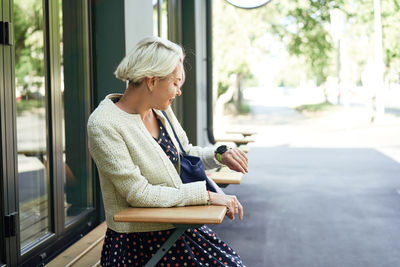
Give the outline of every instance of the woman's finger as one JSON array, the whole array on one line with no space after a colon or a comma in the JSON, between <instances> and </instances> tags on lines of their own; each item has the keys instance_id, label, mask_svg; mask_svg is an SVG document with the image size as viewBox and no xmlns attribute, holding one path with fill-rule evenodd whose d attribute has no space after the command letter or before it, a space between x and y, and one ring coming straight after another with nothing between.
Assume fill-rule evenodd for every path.
<instances>
[{"instance_id":1,"label":"woman's finger","mask_svg":"<svg viewBox=\"0 0 400 267\"><path fill-rule=\"evenodd\" d=\"M234 219L234 217L233 213L229 207L227 207L227 211L226 214L228 217L229 218L232 220Z\"/></svg>"},{"instance_id":2,"label":"woman's finger","mask_svg":"<svg viewBox=\"0 0 400 267\"><path fill-rule=\"evenodd\" d=\"M235 197L233 196L231 196L231 200L229 202L229 207L232 213L232 218L230 219L234 220L236 212L236 204Z\"/></svg>"},{"instance_id":3,"label":"woman's finger","mask_svg":"<svg viewBox=\"0 0 400 267\"><path fill-rule=\"evenodd\" d=\"M243 165L243 166L246 170L247 172L248 166L248 160L246 155L245 154L245 153L238 149L236 149L236 151L237 155L241 158Z\"/></svg>"},{"instance_id":4,"label":"woman's finger","mask_svg":"<svg viewBox=\"0 0 400 267\"><path fill-rule=\"evenodd\" d=\"M237 203L239 211L239 219L242 220L243 220L243 207L239 201L237 201Z\"/></svg>"},{"instance_id":5,"label":"woman's finger","mask_svg":"<svg viewBox=\"0 0 400 267\"><path fill-rule=\"evenodd\" d=\"M236 152L233 152L233 157L235 160L237 164L242 170L241 172L246 172L248 171L247 166L247 164L244 158L242 158L240 154Z\"/></svg>"},{"instance_id":6,"label":"woman's finger","mask_svg":"<svg viewBox=\"0 0 400 267\"><path fill-rule=\"evenodd\" d=\"M248 159L246 153L245 154L242 150L238 149L237 150L238 152L248 165Z\"/></svg>"}]
</instances>

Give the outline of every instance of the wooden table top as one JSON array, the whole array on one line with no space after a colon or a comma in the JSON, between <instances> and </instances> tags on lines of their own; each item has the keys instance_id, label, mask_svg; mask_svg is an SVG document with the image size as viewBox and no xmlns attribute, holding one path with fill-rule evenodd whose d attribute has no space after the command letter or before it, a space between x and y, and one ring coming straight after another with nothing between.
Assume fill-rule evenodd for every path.
<instances>
[{"instance_id":1,"label":"wooden table top","mask_svg":"<svg viewBox=\"0 0 400 267\"><path fill-rule=\"evenodd\" d=\"M160 208L135 208L131 207L123 210L114 216L114 221L119 222L142 222L161 223L184 224L221 224L226 213L226 206L203 205L201 206L188 206L182 207Z\"/></svg>"},{"instance_id":2,"label":"wooden table top","mask_svg":"<svg viewBox=\"0 0 400 267\"><path fill-rule=\"evenodd\" d=\"M240 134L244 136L245 137L249 136L254 135L257 133L253 131L227 131L228 134Z\"/></svg>"},{"instance_id":3,"label":"wooden table top","mask_svg":"<svg viewBox=\"0 0 400 267\"><path fill-rule=\"evenodd\" d=\"M236 145L240 145L247 144L255 141L250 139L231 138L228 137L224 138L216 138L215 141L218 142L232 142L236 144Z\"/></svg>"},{"instance_id":4,"label":"wooden table top","mask_svg":"<svg viewBox=\"0 0 400 267\"><path fill-rule=\"evenodd\" d=\"M208 175L215 183L220 184L240 184L243 176L243 173L231 171L230 170L228 171L221 171L209 173Z\"/></svg>"}]
</instances>

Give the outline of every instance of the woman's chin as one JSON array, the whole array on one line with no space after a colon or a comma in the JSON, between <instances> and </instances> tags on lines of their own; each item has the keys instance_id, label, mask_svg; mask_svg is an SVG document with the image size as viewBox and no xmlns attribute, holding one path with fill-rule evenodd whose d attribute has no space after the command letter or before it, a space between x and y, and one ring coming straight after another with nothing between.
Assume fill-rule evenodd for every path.
<instances>
[{"instance_id":1,"label":"woman's chin","mask_svg":"<svg viewBox=\"0 0 400 267\"><path fill-rule=\"evenodd\" d=\"M171 104L172 103L169 103L165 105L160 108L160 110L168 110Z\"/></svg>"}]
</instances>

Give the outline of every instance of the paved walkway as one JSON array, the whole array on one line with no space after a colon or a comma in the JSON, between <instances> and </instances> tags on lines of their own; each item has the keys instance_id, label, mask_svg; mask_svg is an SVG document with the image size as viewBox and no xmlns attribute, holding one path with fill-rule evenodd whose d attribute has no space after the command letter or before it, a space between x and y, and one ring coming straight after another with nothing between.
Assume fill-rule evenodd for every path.
<instances>
[{"instance_id":1,"label":"paved walkway","mask_svg":"<svg viewBox=\"0 0 400 267\"><path fill-rule=\"evenodd\" d=\"M310 119L287 107L281 106L253 106L253 115L239 117L229 122L233 129L244 129L257 130L259 134L249 154L250 168L241 185L228 187L225 191L229 194L236 194L245 208L245 218L243 222L225 219L223 224L211 227L238 252L247 266L324 267L369 267L400 266L400 118L389 116L371 125L362 110L354 110L344 113L342 111Z\"/></svg>"}]
</instances>

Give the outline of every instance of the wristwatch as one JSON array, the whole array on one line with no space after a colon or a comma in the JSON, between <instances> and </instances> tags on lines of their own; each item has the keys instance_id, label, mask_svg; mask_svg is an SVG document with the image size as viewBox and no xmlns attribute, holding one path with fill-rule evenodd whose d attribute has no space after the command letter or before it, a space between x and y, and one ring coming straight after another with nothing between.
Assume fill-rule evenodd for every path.
<instances>
[{"instance_id":1,"label":"wristwatch","mask_svg":"<svg viewBox=\"0 0 400 267\"><path fill-rule=\"evenodd\" d=\"M217 147L214 153L215 153L215 156L218 161L223 164L222 159L222 154L224 154L228 149L229 148L225 145L220 145L222 146Z\"/></svg>"}]
</instances>

